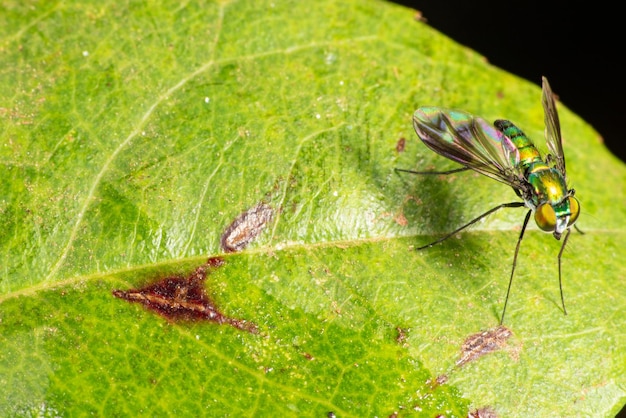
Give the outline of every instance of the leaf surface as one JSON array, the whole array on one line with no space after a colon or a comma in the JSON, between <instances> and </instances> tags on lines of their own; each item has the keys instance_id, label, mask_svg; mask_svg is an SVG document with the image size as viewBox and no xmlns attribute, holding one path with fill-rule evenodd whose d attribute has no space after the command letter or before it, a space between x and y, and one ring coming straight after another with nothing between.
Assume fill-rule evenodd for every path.
<instances>
[{"instance_id":1,"label":"leaf surface","mask_svg":"<svg viewBox=\"0 0 626 418\"><path fill-rule=\"evenodd\" d=\"M559 103L569 180L581 203L580 227L586 234L573 233L563 257L564 289L569 316L561 312L556 259L560 244L534 226L525 234L505 324L513 333L503 348L457 368L465 339L498 324L523 210L496 213L469 231L420 253L414 250L502 202L517 200L511 189L471 172L445 177L397 175L394 168L451 170L453 164L431 153L416 138L411 121L412 112L422 104L462 109L488 119L510 118L544 149L540 87L493 68L481 57L432 30L409 10L378 1L324 2L243 1L191 3L44 2L8 3L1 14L0 128L0 348L0 415L201 416L387 416L391 414L460 417L477 408L490 407L500 416L612 416L626 399L625 307L626 169L603 146L597 134ZM259 335L211 322L171 322L140 306L113 297L113 290L139 288L166 276L188 274L214 256L223 256L226 265L210 273L205 282L207 294L223 314L257 324ZM261 203L274 209L272 220L244 251L223 255L220 236L236 217Z\"/></svg>"}]
</instances>

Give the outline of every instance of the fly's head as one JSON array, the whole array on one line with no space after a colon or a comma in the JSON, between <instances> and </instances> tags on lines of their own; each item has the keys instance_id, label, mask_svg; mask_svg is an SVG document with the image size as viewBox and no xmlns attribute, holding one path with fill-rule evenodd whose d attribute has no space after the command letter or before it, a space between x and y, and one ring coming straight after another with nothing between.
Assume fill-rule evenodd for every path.
<instances>
[{"instance_id":1,"label":"fly's head","mask_svg":"<svg viewBox=\"0 0 626 418\"><path fill-rule=\"evenodd\" d=\"M578 201L574 196L575 191L573 189L567 190L565 178L559 170L555 168L543 169L533 173L528 176L528 181L531 187L532 201L535 211L534 217L536 223L540 229L546 232L551 232L558 241L562 234L577 221L580 210L580 205Z\"/></svg>"},{"instance_id":2,"label":"fly's head","mask_svg":"<svg viewBox=\"0 0 626 418\"><path fill-rule=\"evenodd\" d=\"M570 189L563 199L555 203L548 201L537 206L535 213L535 221L541 230L548 232L552 232L554 237L559 240L563 232L564 232L575 223L578 218L580 211L580 205L578 201L574 196L574 190Z\"/></svg>"}]
</instances>

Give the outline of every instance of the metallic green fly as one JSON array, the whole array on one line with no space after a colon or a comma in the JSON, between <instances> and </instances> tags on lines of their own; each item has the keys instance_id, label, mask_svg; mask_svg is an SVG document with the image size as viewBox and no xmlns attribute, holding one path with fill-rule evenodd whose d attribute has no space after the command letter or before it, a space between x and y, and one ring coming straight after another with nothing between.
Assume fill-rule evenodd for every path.
<instances>
[{"instance_id":1,"label":"metallic green fly","mask_svg":"<svg viewBox=\"0 0 626 418\"><path fill-rule=\"evenodd\" d=\"M419 248L423 249L443 241L491 214L503 208L525 207L529 209L524 220L515 250L510 278L500 323L503 323L521 242L532 212L536 223L541 230L552 233L557 240L566 232L558 257L559 283L563 311L566 315L561 276L561 258L573 226L580 212L580 204L574 196L575 190L567 188L566 167L562 144L559 119L553 94L547 79L542 77L542 101L545 117L545 136L550 153L544 160L532 141L518 128L508 120L497 120L491 125L483 119L464 112L436 107L419 107L412 118L416 132L425 145L435 152L462 165L462 168L443 172L420 172L408 170L396 170L418 174L447 174L468 170L472 170L510 186L523 201L500 204L434 242Z\"/></svg>"}]
</instances>

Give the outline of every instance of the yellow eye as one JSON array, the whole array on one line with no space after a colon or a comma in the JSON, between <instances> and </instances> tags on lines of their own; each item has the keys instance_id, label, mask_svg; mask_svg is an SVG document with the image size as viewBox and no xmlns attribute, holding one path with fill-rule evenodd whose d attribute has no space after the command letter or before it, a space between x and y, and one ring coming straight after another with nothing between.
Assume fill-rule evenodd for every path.
<instances>
[{"instance_id":1,"label":"yellow eye","mask_svg":"<svg viewBox=\"0 0 626 418\"><path fill-rule=\"evenodd\" d=\"M539 228L547 232L554 231L556 224L556 215L554 210L551 205L547 204L543 204L538 206L535 212L535 221Z\"/></svg>"},{"instance_id":2,"label":"yellow eye","mask_svg":"<svg viewBox=\"0 0 626 418\"><path fill-rule=\"evenodd\" d=\"M580 205L578 201L575 197L572 196L567 199L569 199L570 211L571 213L568 225L569 226L573 225L576 221L579 215L580 209Z\"/></svg>"}]
</instances>

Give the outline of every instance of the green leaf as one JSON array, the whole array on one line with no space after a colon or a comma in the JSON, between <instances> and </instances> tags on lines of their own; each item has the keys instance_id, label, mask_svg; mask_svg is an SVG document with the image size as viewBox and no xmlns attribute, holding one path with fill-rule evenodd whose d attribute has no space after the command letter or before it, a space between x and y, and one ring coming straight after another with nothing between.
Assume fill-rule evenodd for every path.
<instances>
[{"instance_id":1,"label":"green leaf","mask_svg":"<svg viewBox=\"0 0 626 418\"><path fill-rule=\"evenodd\" d=\"M599 135L559 104L570 181L583 207L578 224L586 234L573 233L563 256L563 284L569 316L562 315L556 258L561 244L532 226L527 232L520 253L505 325L514 333L500 350L458 367L465 338L498 325L523 210L502 211L442 244L420 252L413 251L501 202L517 200L511 189L472 172L437 178L395 174L394 168L454 168L451 163L427 150L412 131L411 115L420 104L460 108L487 119L509 118L543 146L543 119L538 82L525 82L489 65L483 57L450 41L417 19L413 11L377 1L122 3L116 2L8 2L0 15L1 62L0 81L0 257L0 416L326 416L446 415L460 417L477 408L490 408L500 416L612 416L626 400L626 300L624 256L626 245L626 168L602 146ZM223 314L257 324L259 335L211 322L170 322L141 306L112 297L112 290L137 288L168 275L188 273L218 254L226 263L207 277L206 292ZM219 239L232 220L261 201L275 209L272 222L242 253L222 254ZM402 137L407 142L402 153L395 148Z\"/></svg>"}]
</instances>

